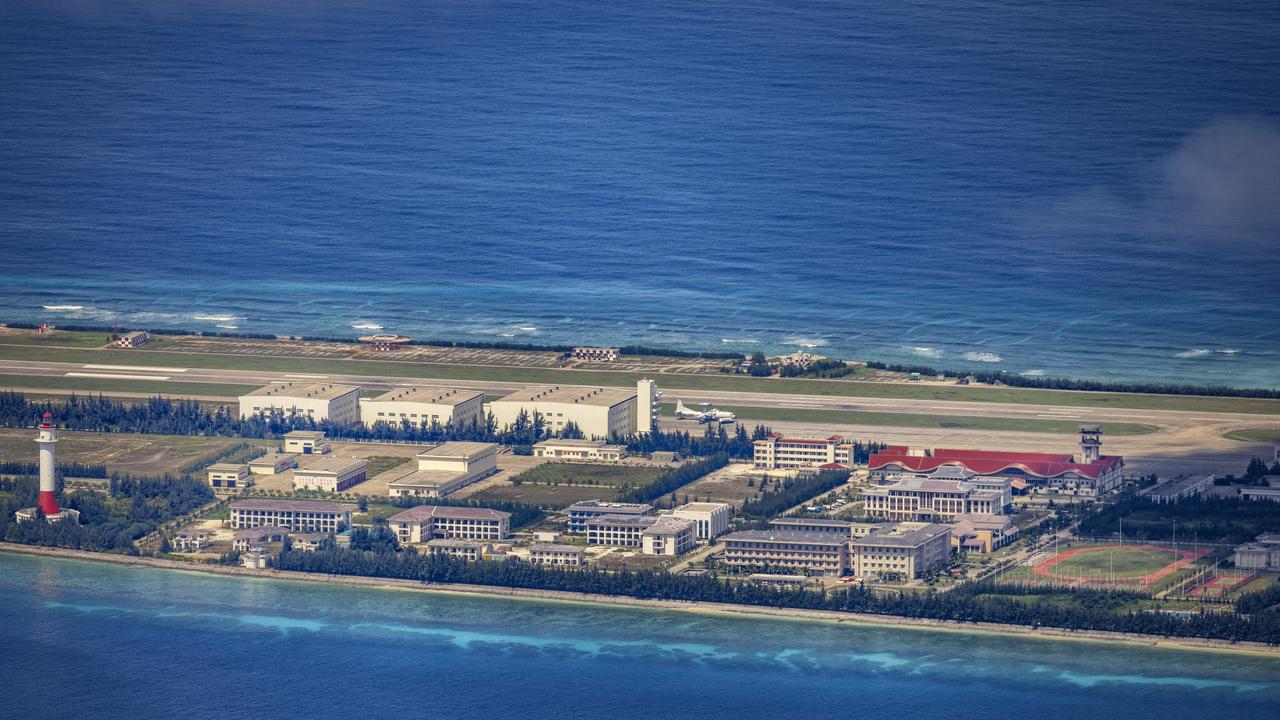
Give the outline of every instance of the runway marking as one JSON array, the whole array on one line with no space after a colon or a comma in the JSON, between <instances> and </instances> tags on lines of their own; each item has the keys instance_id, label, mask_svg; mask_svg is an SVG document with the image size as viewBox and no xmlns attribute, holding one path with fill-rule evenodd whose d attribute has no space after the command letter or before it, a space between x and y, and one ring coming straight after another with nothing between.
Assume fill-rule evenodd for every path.
<instances>
[{"instance_id":1,"label":"runway marking","mask_svg":"<svg viewBox=\"0 0 1280 720\"><path fill-rule=\"evenodd\" d=\"M67 372L63 376L70 377L110 379L121 379L142 380L161 381L170 380L169 376L139 375L123 374L101 373L71 372Z\"/></svg>"},{"instance_id":2,"label":"runway marking","mask_svg":"<svg viewBox=\"0 0 1280 720\"><path fill-rule=\"evenodd\" d=\"M329 377L328 375L307 374L295 373L286 373L285 376L295 378L304 378L325 379Z\"/></svg>"},{"instance_id":3,"label":"runway marking","mask_svg":"<svg viewBox=\"0 0 1280 720\"><path fill-rule=\"evenodd\" d=\"M100 364L86 364L81 367L88 369L125 370L152 372L159 372L182 373L188 372L186 368L161 367L150 367L122 365Z\"/></svg>"}]
</instances>

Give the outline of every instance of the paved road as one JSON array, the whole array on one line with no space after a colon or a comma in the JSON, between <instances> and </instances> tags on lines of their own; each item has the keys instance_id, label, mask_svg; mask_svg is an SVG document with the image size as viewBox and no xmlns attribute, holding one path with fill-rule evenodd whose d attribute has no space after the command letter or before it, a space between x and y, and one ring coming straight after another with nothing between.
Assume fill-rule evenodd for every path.
<instances>
[{"instance_id":1,"label":"paved road","mask_svg":"<svg viewBox=\"0 0 1280 720\"><path fill-rule=\"evenodd\" d=\"M664 396L667 401L706 402L727 406L882 412L914 414L1061 420L1086 423L1124 422L1148 424L1160 428L1159 433L1107 437L1107 452L1127 455L1131 470L1169 476L1182 473L1240 473L1251 456L1273 457L1271 447L1223 439L1223 433L1248 428L1280 428L1280 416L1237 413L1103 408L882 398L857 398L745 392L668 390ZM479 390L489 394L503 394L527 385L518 382L439 380L352 374L287 373L174 366L164 367L0 360L0 374L21 374L31 378L30 386L39 387L39 377L68 377L178 381L191 383L262 384L271 381L298 381L317 380L358 385L375 390L429 383ZM850 424L770 421L771 427L788 432L823 435L839 432L849 436L885 442L930 447L978 447L1069 452L1074 450L1074 440L1061 434L953 429L907 428ZM664 424L699 431L697 423L668 420Z\"/></svg>"}]
</instances>

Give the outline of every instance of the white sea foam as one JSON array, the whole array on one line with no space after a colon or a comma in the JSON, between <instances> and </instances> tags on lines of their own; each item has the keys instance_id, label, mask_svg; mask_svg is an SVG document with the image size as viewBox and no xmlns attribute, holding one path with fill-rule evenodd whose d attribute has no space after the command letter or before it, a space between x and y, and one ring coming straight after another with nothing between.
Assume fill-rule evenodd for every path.
<instances>
[{"instance_id":1,"label":"white sea foam","mask_svg":"<svg viewBox=\"0 0 1280 720\"><path fill-rule=\"evenodd\" d=\"M924 346L915 346L910 348L911 352L918 356L928 358L938 358L942 357L942 351L938 349Z\"/></svg>"},{"instance_id":2,"label":"white sea foam","mask_svg":"<svg viewBox=\"0 0 1280 720\"><path fill-rule=\"evenodd\" d=\"M1046 373L1046 371L1042 369L1033 369L1019 373L1023 376L1030 377L1043 377Z\"/></svg>"},{"instance_id":3,"label":"white sea foam","mask_svg":"<svg viewBox=\"0 0 1280 720\"><path fill-rule=\"evenodd\" d=\"M540 329L535 326L519 326L517 329L521 331L531 333L535 333Z\"/></svg>"},{"instance_id":4,"label":"white sea foam","mask_svg":"<svg viewBox=\"0 0 1280 720\"><path fill-rule=\"evenodd\" d=\"M383 325L374 322L363 321L351 325L352 329L365 330L379 330L384 329Z\"/></svg>"},{"instance_id":5,"label":"white sea foam","mask_svg":"<svg viewBox=\"0 0 1280 720\"><path fill-rule=\"evenodd\" d=\"M84 309L84 306L80 305L42 305L43 309L53 312L76 312Z\"/></svg>"},{"instance_id":6,"label":"white sea foam","mask_svg":"<svg viewBox=\"0 0 1280 720\"><path fill-rule=\"evenodd\" d=\"M231 315L221 314L214 315L204 314L200 314L191 316L196 320L219 322L231 322L237 320L242 320L246 318Z\"/></svg>"},{"instance_id":7,"label":"white sea foam","mask_svg":"<svg viewBox=\"0 0 1280 720\"><path fill-rule=\"evenodd\" d=\"M1001 362L1003 359L1000 355L990 352L968 352L963 355L964 359L974 362L993 363Z\"/></svg>"},{"instance_id":8,"label":"white sea foam","mask_svg":"<svg viewBox=\"0 0 1280 720\"><path fill-rule=\"evenodd\" d=\"M223 329L234 330L239 328L238 325L226 323L220 323L215 326Z\"/></svg>"},{"instance_id":9,"label":"white sea foam","mask_svg":"<svg viewBox=\"0 0 1280 720\"><path fill-rule=\"evenodd\" d=\"M1220 349L1215 352L1226 355L1235 355L1242 351L1236 349Z\"/></svg>"},{"instance_id":10,"label":"white sea foam","mask_svg":"<svg viewBox=\"0 0 1280 720\"><path fill-rule=\"evenodd\" d=\"M817 338L795 337L783 338L783 344L790 345L795 345L806 348L815 348L825 346L829 344L828 340Z\"/></svg>"},{"instance_id":11,"label":"white sea foam","mask_svg":"<svg viewBox=\"0 0 1280 720\"><path fill-rule=\"evenodd\" d=\"M1198 348L1182 352L1176 353L1176 357L1183 358L1199 358L1208 356L1212 354L1211 350L1202 348Z\"/></svg>"},{"instance_id":12,"label":"white sea foam","mask_svg":"<svg viewBox=\"0 0 1280 720\"><path fill-rule=\"evenodd\" d=\"M725 344L758 344L761 340L746 338L742 339L726 338L721 338L721 342Z\"/></svg>"}]
</instances>

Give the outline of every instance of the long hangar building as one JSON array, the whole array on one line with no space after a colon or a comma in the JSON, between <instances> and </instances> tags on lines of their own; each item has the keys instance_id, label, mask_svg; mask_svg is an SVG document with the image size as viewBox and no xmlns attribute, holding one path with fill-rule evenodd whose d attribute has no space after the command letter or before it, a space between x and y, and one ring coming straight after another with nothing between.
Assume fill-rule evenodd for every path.
<instances>
[{"instance_id":1,"label":"long hangar building","mask_svg":"<svg viewBox=\"0 0 1280 720\"><path fill-rule=\"evenodd\" d=\"M548 431L558 435L569 422L574 422L586 437L592 439L606 439L650 432L658 415L660 398L655 381L645 378L638 381L636 390L566 386L547 386L522 389L489 404L498 428L504 428L514 424L521 411L525 412L531 421L535 412L542 416Z\"/></svg>"}]
</instances>

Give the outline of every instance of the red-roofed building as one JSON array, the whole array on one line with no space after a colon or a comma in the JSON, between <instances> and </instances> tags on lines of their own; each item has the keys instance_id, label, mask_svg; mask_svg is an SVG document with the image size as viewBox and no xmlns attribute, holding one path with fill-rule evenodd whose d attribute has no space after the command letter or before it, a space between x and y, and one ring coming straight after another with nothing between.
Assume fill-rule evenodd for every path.
<instances>
[{"instance_id":1,"label":"red-roofed building","mask_svg":"<svg viewBox=\"0 0 1280 720\"><path fill-rule=\"evenodd\" d=\"M982 476L993 476L1025 481L1031 487L1057 493L1086 496L1100 496L1117 488L1123 480L1124 460L1119 456L1100 456L1101 432L1097 427L1081 428L1082 463L1069 454L1012 452L958 449L937 449L926 455L909 454L900 448L888 448L871 456L867 465L873 484L886 484L894 476L928 476L944 468L957 468L966 473Z\"/></svg>"},{"instance_id":2,"label":"red-roofed building","mask_svg":"<svg viewBox=\"0 0 1280 720\"><path fill-rule=\"evenodd\" d=\"M816 468L823 469L837 469L828 466L842 466L846 468L852 464L853 444L840 435L833 435L826 438L785 437L779 433L774 433L763 439L754 442L754 468L767 470Z\"/></svg>"}]
</instances>

